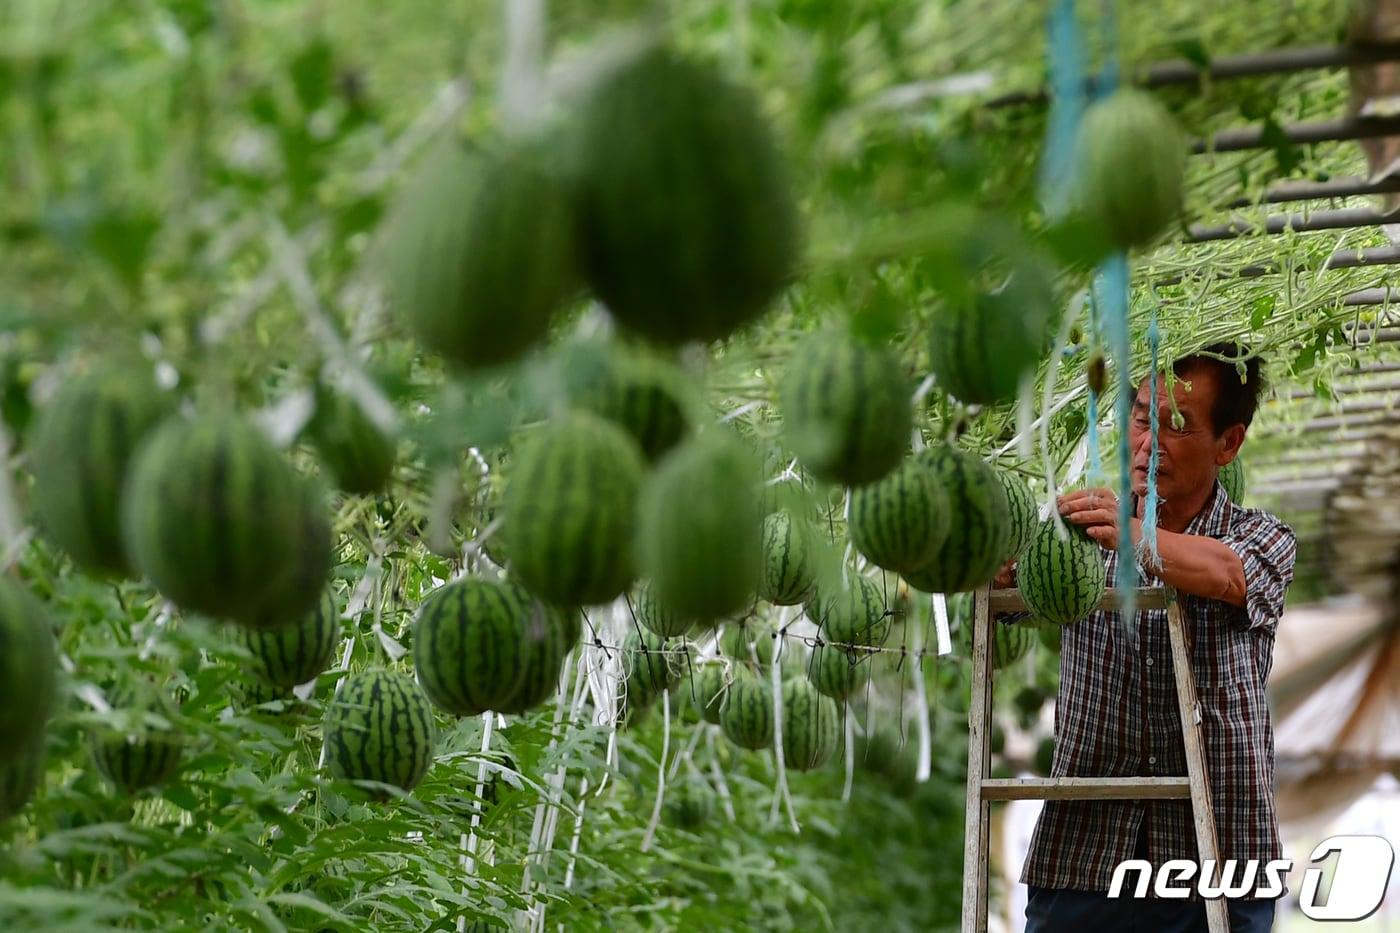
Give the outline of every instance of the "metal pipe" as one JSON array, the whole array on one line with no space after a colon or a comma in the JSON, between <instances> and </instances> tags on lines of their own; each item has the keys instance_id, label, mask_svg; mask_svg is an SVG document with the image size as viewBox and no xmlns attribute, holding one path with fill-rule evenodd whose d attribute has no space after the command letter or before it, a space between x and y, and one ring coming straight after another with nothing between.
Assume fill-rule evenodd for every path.
<instances>
[{"instance_id":1,"label":"metal pipe","mask_svg":"<svg viewBox=\"0 0 1400 933\"><path fill-rule=\"evenodd\" d=\"M1283 181L1270 186L1257 198L1240 197L1228 203L1227 208L1241 208L1263 203L1282 203L1309 200L1330 199L1400 192L1400 173L1391 173L1374 180L1359 176L1348 176L1330 179L1326 181L1296 180Z\"/></svg>"},{"instance_id":2,"label":"metal pipe","mask_svg":"<svg viewBox=\"0 0 1400 933\"><path fill-rule=\"evenodd\" d=\"M1256 222L1241 218L1219 225L1192 224L1189 230L1188 242L1206 242L1259 234L1275 235L1290 231L1299 232L1367 227L1400 222L1400 211L1379 211L1370 207L1360 207L1297 213L1270 215L1264 219L1262 226Z\"/></svg>"},{"instance_id":3,"label":"metal pipe","mask_svg":"<svg viewBox=\"0 0 1400 933\"><path fill-rule=\"evenodd\" d=\"M1206 79L1223 80L1327 68L1338 68L1400 60L1400 43L1367 43L1355 42L1351 44L1289 48L1215 58L1205 67L1184 59L1174 59L1152 64L1135 74L1131 80L1140 86L1149 88L1200 83ZM987 107L998 108L1048 101L1047 89L1039 89L1007 93L989 101ZM1086 91L1094 91L1098 80L1092 76L1086 80Z\"/></svg>"},{"instance_id":4,"label":"metal pipe","mask_svg":"<svg viewBox=\"0 0 1400 933\"><path fill-rule=\"evenodd\" d=\"M1330 120L1286 125L1280 128L1285 139L1293 143L1310 143L1367 139L1400 134L1400 115L1382 115L1378 116L1349 116ZM1247 126L1224 130L1209 139L1194 140L1191 145L1191 153L1239 151L1260 148L1271 148L1275 143L1268 135L1265 126Z\"/></svg>"},{"instance_id":5,"label":"metal pipe","mask_svg":"<svg viewBox=\"0 0 1400 933\"><path fill-rule=\"evenodd\" d=\"M1359 249L1343 249L1335 251L1323 264L1322 269L1328 270L1400 264L1400 246L1390 245ZM1281 269L1275 261L1241 267L1235 273L1238 278L1252 278L1278 273ZM1187 276L1175 275L1155 281L1156 286L1166 286L1178 284ZM1190 273L1190 277L1199 278L1207 274L1209 270L1197 270Z\"/></svg>"}]
</instances>

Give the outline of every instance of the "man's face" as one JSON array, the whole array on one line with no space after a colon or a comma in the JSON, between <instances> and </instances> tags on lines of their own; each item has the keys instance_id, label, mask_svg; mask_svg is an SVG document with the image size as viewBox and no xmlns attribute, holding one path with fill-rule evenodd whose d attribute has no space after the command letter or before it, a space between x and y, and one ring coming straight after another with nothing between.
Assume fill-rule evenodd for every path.
<instances>
[{"instance_id":1,"label":"man's face","mask_svg":"<svg viewBox=\"0 0 1400 933\"><path fill-rule=\"evenodd\" d=\"M1217 436L1210 416L1219 390L1213 370L1195 367L1176 381L1173 390L1179 419L1174 422L1172 404L1163 379L1159 379L1157 398L1152 400L1149 380L1143 380L1134 401L1129 435L1132 458L1132 486L1136 495L1143 496L1147 490L1147 475L1151 450L1150 405L1157 405L1159 424L1159 461L1157 479L1158 494L1164 500L1187 500L1214 483L1219 467L1229 463L1238 452L1245 433L1242 425L1233 425Z\"/></svg>"}]
</instances>

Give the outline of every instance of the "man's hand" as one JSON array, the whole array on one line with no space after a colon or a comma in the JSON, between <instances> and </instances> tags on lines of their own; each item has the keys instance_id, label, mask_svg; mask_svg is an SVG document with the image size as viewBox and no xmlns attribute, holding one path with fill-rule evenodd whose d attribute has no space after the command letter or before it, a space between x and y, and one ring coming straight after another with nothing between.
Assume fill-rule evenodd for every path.
<instances>
[{"instance_id":1,"label":"man's hand","mask_svg":"<svg viewBox=\"0 0 1400 933\"><path fill-rule=\"evenodd\" d=\"M1011 588L1016 585L1016 562L1014 559L1004 564L993 579L993 588L1002 589Z\"/></svg>"},{"instance_id":2,"label":"man's hand","mask_svg":"<svg viewBox=\"0 0 1400 933\"><path fill-rule=\"evenodd\" d=\"M1067 493L1059 497L1057 502L1060 513L1067 521L1080 527L1094 540L1102 546L1112 548L1117 546L1119 539L1119 505L1117 497L1111 490L1104 488L1091 488ZM1133 543L1136 544L1141 532L1140 520L1134 517L1131 528Z\"/></svg>"}]
</instances>

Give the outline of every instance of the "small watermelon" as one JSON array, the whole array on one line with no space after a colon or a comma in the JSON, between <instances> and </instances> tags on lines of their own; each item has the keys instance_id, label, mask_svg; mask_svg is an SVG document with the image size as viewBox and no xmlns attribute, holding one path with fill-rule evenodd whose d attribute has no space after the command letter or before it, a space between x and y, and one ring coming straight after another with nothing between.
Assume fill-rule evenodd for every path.
<instances>
[{"instance_id":1,"label":"small watermelon","mask_svg":"<svg viewBox=\"0 0 1400 933\"><path fill-rule=\"evenodd\" d=\"M809 660L807 675L809 680L818 691L838 701L843 701L863 688L869 678L871 665L867 654L849 651L836 645L824 644L815 647Z\"/></svg>"},{"instance_id":2,"label":"small watermelon","mask_svg":"<svg viewBox=\"0 0 1400 933\"><path fill-rule=\"evenodd\" d=\"M1246 487L1246 475L1244 465L1241 459L1238 455L1218 471L1219 481L1223 486L1227 496L1233 504L1242 505Z\"/></svg>"},{"instance_id":3,"label":"small watermelon","mask_svg":"<svg viewBox=\"0 0 1400 933\"><path fill-rule=\"evenodd\" d=\"M322 464L334 478L337 488L352 495L371 495L382 491L391 478L397 453L395 439L380 429L353 398L323 388L317 394L316 411L309 425L309 433Z\"/></svg>"},{"instance_id":4,"label":"small watermelon","mask_svg":"<svg viewBox=\"0 0 1400 933\"><path fill-rule=\"evenodd\" d=\"M756 662L759 667L765 671L772 663L780 637L777 627L770 622L750 619L742 619L726 623L719 642L720 649L727 657L752 665Z\"/></svg>"},{"instance_id":5,"label":"small watermelon","mask_svg":"<svg viewBox=\"0 0 1400 933\"><path fill-rule=\"evenodd\" d=\"M418 177L405 189L387 224L382 259L388 294L393 304L404 314L423 347L462 367L486 368L516 360L545 336L555 313L575 289L573 216L565 187L545 163L534 142L513 143L490 152L471 152L459 139L443 139L429 155Z\"/></svg>"},{"instance_id":6,"label":"small watermelon","mask_svg":"<svg viewBox=\"0 0 1400 933\"><path fill-rule=\"evenodd\" d=\"M799 771L806 771L818 768L830 760L840 744L840 711L833 699L821 693L807 680L796 678L785 681L783 688L783 706L782 741L785 767Z\"/></svg>"},{"instance_id":7,"label":"small watermelon","mask_svg":"<svg viewBox=\"0 0 1400 933\"><path fill-rule=\"evenodd\" d=\"M1079 209L1120 249L1147 246L1181 214L1187 146L1173 117L1149 92L1125 87L1087 107L1078 130L1075 194Z\"/></svg>"},{"instance_id":8,"label":"small watermelon","mask_svg":"<svg viewBox=\"0 0 1400 933\"><path fill-rule=\"evenodd\" d=\"M644 582L639 588L632 606L636 621L654 633L664 638L676 637L687 633L695 626L694 620L671 610L657 599L653 586L648 582Z\"/></svg>"},{"instance_id":9,"label":"small watermelon","mask_svg":"<svg viewBox=\"0 0 1400 933\"><path fill-rule=\"evenodd\" d=\"M165 699L122 689L109 692L108 700L114 709L122 710L126 721L120 725L114 724L98 728L92 735L91 745L94 762L101 773L119 790L128 795L163 783L176 774L186 745L184 736L171 727L163 727L148 720L151 715L169 719Z\"/></svg>"},{"instance_id":10,"label":"small watermelon","mask_svg":"<svg viewBox=\"0 0 1400 933\"><path fill-rule=\"evenodd\" d=\"M703 779L696 777L691 777L667 788L663 805L663 813L668 824L681 829L694 830L705 824L713 814L715 793Z\"/></svg>"},{"instance_id":11,"label":"small watermelon","mask_svg":"<svg viewBox=\"0 0 1400 933\"><path fill-rule=\"evenodd\" d=\"M570 651L579 643L582 628L577 614L555 610L535 601L535 609L526 618L523 632L524 648L524 675L515 694L497 708L497 712L522 714L541 705L557 693L564 662Z\"/></svg>"},{"instance_id":12,"label":"small watermelon","mask_svg":"<svg viewBox=\"0 0 1400 933\"><path fill-rule=\"evenodd\" d=\"M695 438L666 456L646 482L639 510L638 554L643 574L649 577L657 599L677 613L705 622L744 610L752 603L760 574L762 522L759 469L753 457L737 438L719 430Z\"/></svg>"},{"instance_id":13,"label":"small watermelon","mask_svg":"<svg viewBox=\"0 0 1400 933\"><path fill-rule=\"evenodd\" d=\"M327 587L315 609L298 620L275 628L241 629L242 635L254 658L253 671L264 682L273 687L290 688L313 680L328 666L343 635L339 606L333 590Z\"/></svg>"},{"instance_id":14,"label":"small watermelon","mask_svg":"<svg viewBox=\"0 0 1400 933\"><path fill-rule=\"evenodd\" d=\"M1020 262L1004 285L997 291L981 291L966 299L950 301L933 313L928 331L931 371L942 389L964 404L994 405L1015 400L1023 379L1034 371L1045 350L1054 294L1051 281L1036 263Z\"/></svg>"},{"instance_id":15,"label":"small watermelon","mask_svg":"<svg viewBox=\"0 0 1400 933\"><path fill-rule=\"evenodd\" d=\"M698 664L692 672L689 687L693 694L692 698L704 721L716 725L720 724L730 676L728 665L720 659Z\"/></svg>"},{"instance_id":16,"label":"small watermelon","mask_svg":"<svg viewBox=\"0 0 1400 933\"><path fill-rule=\"evenodd\" d=\"M907 450L912 430L911 388L900 363L887 348L868 345L851 337L819 332L795 348L778 393L786 440L803 467L820 481L857 486L880 479L896 467Z\"/></svg>"},{"instance_id":17,"label":"small watermelon","mask_svg":"<svg viewBox=\"0 0 1400 933\"><path fill-rule=\"evenodd\" d=\"M972 590L990 581L1000 568L1009 549L1011 518L1006 495L994 471L974 455L948 445L935 445L919 453L919 459L933 469L948 497L950 522L948 534L934 558L924 566L902 575L914 589L932 593L952 593Z\"/></svg>"},{"instance_id":18,"label":"small watermelon","mask_svg":"<svg viewBox=\"0 0 1400 933\"><path fill-rule=\"evenodd\" d=\"M1052 623L1035 620L1036 633L1042 645L1047 649L1056 654L1061 653L1062 643L1063 627Z\"/></svg>"},{"instance_id":19,"label":"small watermelon","mask_svg":"<svg viewBox=\"0 0 1400 933\"><path fill-rule=\"evenodd\" d=\"M22 585L7 577L0 576L0 649L0 760L7 760L37 745L42 739L53 708L57 675L57 662L51 626L41 605Z\"/></svg>"},{"instance_id":20,"label":"small watermelon","mask_svg":"<svg viewBox=\"0 0 1400 933\"><path fill-rule=\"evenodd\" d=\"M788 510L782 509L766 516L762 528L763 567L758 586L758 596L775 605L789 606L801 604L812 592L816 578L815 557L812 547L812 528Z\"/></svg>"},{"instance_id":21,"label":"small watermelon","mask_svg":"<svg viewBox=\"0 0 1400 933\"><path fill-rule=\"evenodd\" d=\"M1023 658L1037 639L1034 623L1024 621L1012 624L999 622L993 624L992 664L993 670L1000 670ZM959 636L967 658L972 659L972 631L970 625L964 625Z\"/></svg>"},{"instance_id":22,"label":"small watermelon","mask_svg":"<svg viewBox=\"0 0 1400 933\"><path fill-rule=\"evenodd\" d=\"M1087 617L1102 599L1107 584L1103 550L1077 526L1068 526L1063 539L1055 521L1045 521L1038 526L1030 546L1019 562L1017 570L1018 583L1026 605L1040 621L1061 625L1073 624Z\"/></svg>"},{"instance_id":23,"label":"small watermelon","mask_svg":"<svg viewBox=\"0 0 1400 933\"><path fill-rule=\"evenodd\" d=\"M1007 498L1011 523L1010 543L1007 552L1004 556L1003 563L1020 557L1029 546L1035 529L1039 522L1039 508L1027 483L1017 473L998 469L995 474L1000 481Z\"/></svg>"},{"instance_id":24,"label":"small watermelon","mask_svg":"<svg viewBox=\"0 0 1400 933\"><path fill-rule=\"evenodd\" d=\"M671 345L722 338L763 313L794 272L799 249L797 211L782 162L756 102L748 92L728 82L711 67L691 60L656 44L611 71L594 90L579 116L577 196L583 264L588 281L623 326L652 340Z\"/></svg>"},{"instance_id":25,"label":"small watermelon","mask_svg":"<svg viewBox=\"0 0 1400 933\"><path fill-rule=\"evenodd\" d=\"M517 583L465 577L433 591L424 601L414 625L413 649L415 669L424 693L439 708L455 716L474 716L489 710L499 711L517 694L525 671L525 629L532 615L543 615L548 611Z\"/></svg>"},{"instance_id":26,"label":"small watermelon","mask_svg":"<svg viewBox=\"0 0 1400 933\"><path fill-rule=\"evenodd\" d=\"M567 355L565 380L571 387L570 394L574 404L619 425L634 438L648 460L654 462L681 442L689 431L689 423L681 402L684 375L673 366L651 357L577 347L577 351Z\"/></svg>"},{"instance_id":27,"label":"small watermelon","mask_svg":"<svg viewBox=\"0 0 1400 933\"><path fill-rule=\"evenodd\" d=\"M725 736L742 749L759 750L772 746L774 738L774 714L772 689L767 678L739 667L727 692L726 702L721 714L721 726Z\"/></svg>"},{"instance_id":28,"label":"small watermelon","mask_svg":"<svg viewBox=\"0 0 1400 933\"><path fill-rule=\"evenodd\" d=\"M312 610L324 592L332 560L329 518L319 489L295 472L261 432L243 419L217 415L194 420L174 417L158 428L138 450L123 492L122 523L127 552L136 567L166 596L185 610L229 619L256 627L281 625Z\"/></svg>"},{"instance_id":29,"label":"small watermelon","mask_svg":"<svg viewBox=\"0 0 1400 933\"><path fill-rule=\"evenodd\" d=\"M854 547L874 565L897 572L918 568L929 562L938 551L948 534L949 506L947 497L933 472L917 460L909 460L883 478L852 490L850 500L849 533Z\"/></svg>"},{"instance_id":30,"label":"small watermelon","mask_svg":"<svg viewBox=\"0 0 1400 933\"><path fill-rule=\"evenodd\" d=\"M644 462L634 440L613 423L585 413L574 413L541 429L522 452L505 490L504 530L508 538L513 573L534 593L561 606L594 605L611 601L625 591L635 577L634 533Z\"/></svg>"},{"instance_id":31,"label":"small watermelon","mask_svg":"<svg viewBox=\"0 0 1400 933\"><path fill-rule=\"evenodd\" d=\"M884 591L880 584L870 577L850 571L846 585L829 594L820 594L808 610L809 617L820 626L824 639L843 646L878 647L884 644L892 627Z\"/></svg>"},{"instance_id":32,"label":"small watermelon","mask_svg":"<svg viewBox=\"0 0 1400 933\"><path fill-rule=\"evenodd\" d=\"M111 365L66 382L41 411L31 439L29 459L34 482L31 499L39 528L83 569L92 573L128 576L133 572L121 539L119 499L132 457L141 441L168 412L172 403L157 387L149 366Z\"/></svg>"},{"instance_id":33,"label":"small watermelon","mask_svg":"<svg viewBox=\"0 0 1400 933\"><path fill-rule=\"evenodd\" d=\"M338 779L379 782L410 791L422 780L432 762L435 733L431 705L424 693L409 676L382 669L371 669L347 676L328 705L323 723L324 757L330 773Z\"/></svg>"},{"instance_id":34,"label":"small watermelon","mask_svg":"<svg viewBox=\"0 0 1400 933\"><path fill-rule=\"evenodd\" d=\"M646 630L629 627L622 648L624 673L626 677L626 686L629 699L639 699L642 705L647 705L663 692L676 686L685 669L685 659L680 656L671 642Z\"/></svg>"},{"instance_id":35,"label":"small watermelon","mask_svg":"<svg viewBox=\"0 0 1400 933\"><path fill-rule=\"evenodd\" d=\"M33 749L25 749L0 761L0 823L22 811L35 793L44 775L46 761L41 743Z\"/></svg>"}]
</instances>

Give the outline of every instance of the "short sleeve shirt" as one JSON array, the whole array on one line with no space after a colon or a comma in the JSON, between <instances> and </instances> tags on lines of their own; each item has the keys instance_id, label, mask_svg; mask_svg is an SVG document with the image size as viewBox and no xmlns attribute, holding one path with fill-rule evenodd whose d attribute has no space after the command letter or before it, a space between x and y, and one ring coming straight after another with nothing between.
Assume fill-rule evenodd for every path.
<instances>
[{"instance_id":1,"label":"short sleeve shirt","mask_svg":"<svg viewBox=\"0 0 1400 933\"><path fill-rule=\"evenodd\" d=\"M1181 601L1202 717L1201 723L1221 858L1266 861L1282 857L1275 804L1273 731L1265 695L1276 631L1294 566L1297 544L1292 530L1272 514L1232 504L1218 482L1211 498L1185 531L1221 540L1241 557L1246 583L1246 606L1182 594ZM1052 776L1185 776L1186 767L1165 610L1137 611L1136 639L1129 636L1117 612L1100 611L1063 631ZM1133 856L1140 830L1145 826L1149 861L1157 868L1170 859L1198 860L1189 799L1047 801L1037 824L1021 882L1045 888L1108 891L1115 866ZM1114 578L1118 555L1106 553L1109 580ZM1163 585L1139 567L1139 579L1147 586Z\"/></svg>"}]
</instances>

